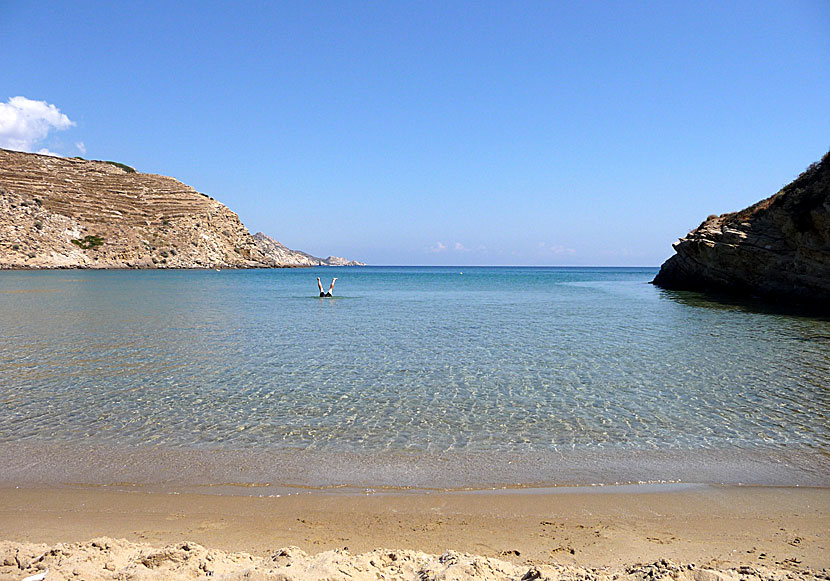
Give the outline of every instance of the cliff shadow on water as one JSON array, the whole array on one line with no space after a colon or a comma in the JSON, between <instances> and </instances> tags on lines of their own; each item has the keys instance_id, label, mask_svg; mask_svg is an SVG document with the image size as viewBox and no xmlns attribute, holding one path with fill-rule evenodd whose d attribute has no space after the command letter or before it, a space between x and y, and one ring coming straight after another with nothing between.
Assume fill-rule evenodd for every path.
<instances>
[{"instance_id":1,"label":"cliff shadow on water","mask_svg":"<svg viewBox=\"0 0 830 581\"><path fill-rule=\"evenodd\" d=\"M766 315L816 319L830 322L830 307L818 304L808 304L768 299L750 296L743 296L736 293L712 291L680 290L659 288L660 296L665 299L684 306L703 309L742 312Z\"/></svg>"}]
</instances>

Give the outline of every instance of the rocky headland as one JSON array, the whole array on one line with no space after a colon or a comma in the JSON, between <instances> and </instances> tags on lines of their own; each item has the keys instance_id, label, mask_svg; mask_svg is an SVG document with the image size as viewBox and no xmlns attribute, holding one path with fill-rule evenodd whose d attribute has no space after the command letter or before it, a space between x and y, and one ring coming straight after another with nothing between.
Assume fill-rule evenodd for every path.
<instances>
[{"instance_id":1,"label":"rocky headland","mask_svg":"<svg viewBox=\"0 0 830 581\"><path fill-rule=\"evenodd\" d=\"M830 306L830 152L819 162L813 164L796 179L774 195L738 212L710 216L698 227L673 245L676 253L663 264L653 283L667 289L725 293L747 298L760 298L786 306L799 305L825 310Z\"/></svg>"},{"instance_id":2,"label":"rocky headland","mask_svg":"<svg viewBox=\"0 0 830 581\"><path fill-rule=\"evenodd\" d=\"M365 263L340 257L332 256L325 258L319 258L298 250L294 250L290 249L281 243L259 231L253 237L262 252L273 260L278 264L290 266L365 266Z\"/></svg>"},{"instance_id":3,"label":"rocky headland","mask_svg":"<svg viewBox=\"0 0 830 581\"><path fill-rule=\"evenodd\" d=\"M255 268L307 265L272 253L258 243L235 214L223 204L171 177L137 172L132 168L120 163L56 157L0 149L0 268L24 269L49 268Z\"/></svg>"}]
</instances>

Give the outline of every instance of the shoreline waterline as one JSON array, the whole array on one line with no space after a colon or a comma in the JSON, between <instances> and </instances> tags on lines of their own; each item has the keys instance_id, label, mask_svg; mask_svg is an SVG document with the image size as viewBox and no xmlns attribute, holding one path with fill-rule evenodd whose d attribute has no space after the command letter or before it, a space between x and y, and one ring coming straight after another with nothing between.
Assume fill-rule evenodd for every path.
<instances>
[{"instance_id":1,"label":"shoreline waterline","mask_svg":"<svg viewBox=\"0 0 830 581\"><path fill-rule=\"evenodd\" d=\"M0 273L0 314L5 333L0 339L0 402L8 412L0 417L0 540L0 551L25 559L0 571L21 578L49 565L59 575L97 579L148 571L146 557L158 554L162 578L191 578L217 565L216 574L275 573L274 565L292 558L289 573L325 560L309 580L371 570L371 563L401 563L416 548L423 563L442 563L460 550L477 564L511 562L524 568L504 578L521 578L535 567L595 578L606 566L609 579L639 578L641 563L683 563L691 581L701 564L714 571L758 570L757 578L819 578L830 564L825 538L830 522L830 431L827 425L830 321L712 303L697 294L661 291L648 284L653 269L463 269L388 269L363 267L337 281L343 301L308 300L315 281L302 271Z\"/></svg>"},{"instance_id":2,"label":"shoreline waterline","mask_svg":"<svg viewBox=\"0 0 830 581\"><path fill-rule=\"evenodd\" d=\"M207 491L215 494L248 495L288 494L294 491L389 491L414 492L510 489L600 488L625 485L660 484L685 486L726 485L825 487L830 485L830 458L818 451L806 450L780 452L735 450L586 451L572 452L417 454L395 451L382 454L338 452L195 449L144 447L110 447L26 442L0 444L0 486L95 487L163 492Z\"/></svg>"}]
</instances>

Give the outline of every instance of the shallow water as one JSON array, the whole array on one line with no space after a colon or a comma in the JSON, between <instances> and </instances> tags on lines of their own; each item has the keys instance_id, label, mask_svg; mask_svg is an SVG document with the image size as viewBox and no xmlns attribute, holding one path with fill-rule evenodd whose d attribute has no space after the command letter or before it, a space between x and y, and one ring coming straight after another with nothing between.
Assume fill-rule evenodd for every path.
<instances>
[{"instance_id":1,"label":"shallow water","mask_svg":"<svg viewBox=\"0 0 830 581\"><path fill-rule=\"evenodd\" d=\"M656 269L364 267L238 271L101 271L0 272L0 455L73 446L85 449L89 482L106 462L92 459L103 450L155 452L162 464L169 449L181 454L246 451L252 465L238 469L241 480L278 475L260 474L263 454L295 467L281 478L309 485L353 482L403 485L424 466L450 457L457 470L453 484L474 486L503 482L586 482L673 478L767 483L830 484L830 392L830 321L709 302L697 294L663 291L648 284ZM316 298L316 277L338 276L334 299ZM454 468L437 468L417 478L418 485L441 484L438 474ZM508 455L527 468L491 468ZM305 462L319 462L320 471L300 471ZM341 462L345 455L357 455L358 461Z\"/></svg>"}]
</instances>

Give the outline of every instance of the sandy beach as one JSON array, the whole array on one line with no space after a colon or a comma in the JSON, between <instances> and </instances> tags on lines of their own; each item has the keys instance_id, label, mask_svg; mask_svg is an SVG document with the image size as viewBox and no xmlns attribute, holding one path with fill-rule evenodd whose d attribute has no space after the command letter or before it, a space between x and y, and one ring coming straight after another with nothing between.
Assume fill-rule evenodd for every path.
<instances>
[{"instance_id":1,"label":"sandy beach","mask_svg":"<svg viewBox=\"0 0 830 581\"><path fill-rule=\"evenodd\" d=\"M277 497L200 494L167 494L97 488L0 489L0 575L0 579L20 579L49 570L48 579L187 579L210 576L223 579L406 579L660 578L711 580L727 578L830 578L830 551L826 531L830 529L830 489L819 488L676 486L640 485L621 487L403 493L303 492Z\"/></svg>"}]
</instances>

